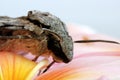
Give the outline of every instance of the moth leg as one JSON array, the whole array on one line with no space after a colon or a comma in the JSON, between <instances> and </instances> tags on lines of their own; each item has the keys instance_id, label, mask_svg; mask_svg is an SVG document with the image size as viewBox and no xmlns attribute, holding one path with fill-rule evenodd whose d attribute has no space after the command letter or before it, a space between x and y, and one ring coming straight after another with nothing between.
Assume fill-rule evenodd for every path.
<instances>
[{"instance_id":1,"label":"moth leg","mask_svg":"<svg viewBox=\"0 0 120 80\"><path fill-rule=\"evenodd\" d=\"M31 60L36 62L39 57L40 56L36 56L34 59Z\"/></svg>"},{"instance_id":2,"label":"moth leg","mask_svg":"<svg viewBox=\"0 0 120 80\"><path fill-rule=\"evenodd\" d=\"M57 61L52 61L42 73L44 73ZM40 69L37 75L39 76L41 74L41 70Z\"/></svg>"},{"instance_id":3,"label":"moth leg","mask_svg":"<svg viewBox=\"0 0 120 80\"><path fill-rule=\"evenodd\" d=\"M36 56L33 60L32 58L32 61L36 62L39 57L40 56ZM37 75L38 77L41 73L41 70L39 70L39 73L38 71Z\"/></svg>"},{"instance_id":4,"label":"moth leg","mask_svg":"<svg viewBox=\"0 0 120 80\"><path fill-rule=\"evenodd\" d=\"M56 61L55 60L51 62L43 72L44 74Z\"/></svg>"}]
</instances>

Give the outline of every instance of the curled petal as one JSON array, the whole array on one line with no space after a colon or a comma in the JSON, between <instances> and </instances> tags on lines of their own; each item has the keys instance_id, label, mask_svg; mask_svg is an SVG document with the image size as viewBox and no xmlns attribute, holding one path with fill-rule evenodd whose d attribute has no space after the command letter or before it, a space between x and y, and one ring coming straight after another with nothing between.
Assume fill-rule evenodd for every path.
<instances>
[{"instance_id":1,"label":"curled petal","mask_svg":"<svg viewBox=\"0 0 120 80\"><path fill-rule=\"evenodd\" d=\"M49 60L45 59L41 61L40 61L35 68L31 71L26 79L27 80L31 80L34 74L36 74L36 72L37 72L41 69L47 66L48 65L48 61Z\"/></svg>"}]
</instances>

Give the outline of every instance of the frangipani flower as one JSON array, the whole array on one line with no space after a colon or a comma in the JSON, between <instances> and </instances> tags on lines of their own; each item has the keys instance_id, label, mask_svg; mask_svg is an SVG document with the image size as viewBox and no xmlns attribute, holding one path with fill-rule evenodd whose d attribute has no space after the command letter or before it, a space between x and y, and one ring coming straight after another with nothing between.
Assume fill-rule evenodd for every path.
<instances>
[{"instance_id":1,"label":"frangipani flower","mask_svg":"<svg viewBox=\"0 0 120 80\"><path fill-rule=\"evenodd\" d=\"M47 62L47 60L44 60L42 61L38 64L23 57L19 55L13 53L7 52L0 52L0 80L32 80L32 79L39 70L40 69L45 66L46 66Z\"/></svg>"},{"instance_id":2,"label":"frangipani flower","mask_svg":"<svg viewBox=\"0 0 120 80\"><path fill-rule=\"evenodd\" d=\"M120 80L120 45L115 44L103 43L87 43L85 44L74 44L74 56L73 60L69 63L67 64L61 63L57 63L52 66L48 71L42 74L35 78L35 80ZM45 60L39 62L41 63L38 64L22 57L17 55L6 52L1 52L0 55L0 80L32 80L37 71L47 64L47 61ZM87 34L85 31L83 32L80 27L70 26L68 29L73 38L74 42L76 40L96 39L100 39L117 40L108 37L96 34L93 34L93 31L90 31L90 33L87 29ZM73 30L76 29L77 27L77 30Z\"/></svg>"}]
</instances>

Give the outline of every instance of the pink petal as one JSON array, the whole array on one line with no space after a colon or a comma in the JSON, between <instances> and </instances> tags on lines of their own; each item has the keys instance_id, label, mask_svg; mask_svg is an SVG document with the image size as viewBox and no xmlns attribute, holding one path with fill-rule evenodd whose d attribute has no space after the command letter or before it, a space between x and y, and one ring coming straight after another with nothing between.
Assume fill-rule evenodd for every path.
<instances>
[{"instance_id":1,"label":"pink petal","mask_svg":"<svg viewBox=\"0 0 120 80\"><path fill-rule=\"evenodd\" d=\"M119 70L120 64L120 56L108 56L110 55L106 56L108 55L104 56L98 56L95 55L91 56L84 56L74 59L73 60L73 61L68 64L64 65L61 67L60 68L59 64L51 70L42 75L41 75L36 79L39 80L96 80L100 78L101 76L105 76L109 78L110 79L115 79L116 77L120 79L119 74L120 76L120 68ZM115 53L109 53L112 54L120 54L120 53L119 53L113 52ZM103 54L105 53L100 53Z\"/></svg>"}]
</instances>

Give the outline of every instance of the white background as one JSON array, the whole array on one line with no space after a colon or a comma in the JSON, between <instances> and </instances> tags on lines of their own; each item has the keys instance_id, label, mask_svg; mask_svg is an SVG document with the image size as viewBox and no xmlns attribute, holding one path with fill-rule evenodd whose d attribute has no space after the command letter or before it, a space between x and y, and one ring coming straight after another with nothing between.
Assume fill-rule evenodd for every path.
<instances>
[{"instance_id":1,"label":"white background","mask_svg":"<svg viewBox=\"0 0 120 80\"><path fill-rule=\"evenodd\" d=\"M0 14L1 16L5 15L9 16L14 17L22 16L27 14L27 11L32 10L39 10L52 13L53 14L57 16L62 20L67 23L75 23L85 25L87 25L95 29L99 32L115 37L119 38L120 32L120 0L2 0L4 1L0 1Z\"/></svg>"}]
</instances>

